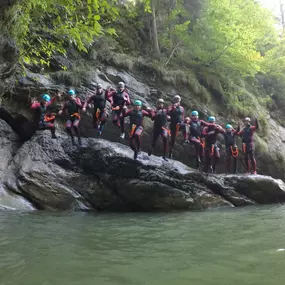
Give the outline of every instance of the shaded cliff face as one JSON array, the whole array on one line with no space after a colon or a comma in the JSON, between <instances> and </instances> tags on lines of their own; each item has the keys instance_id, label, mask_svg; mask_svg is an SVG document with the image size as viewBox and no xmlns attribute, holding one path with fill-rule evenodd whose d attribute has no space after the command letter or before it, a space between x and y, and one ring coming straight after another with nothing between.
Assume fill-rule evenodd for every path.
<instances>
[{"instance_id":1,"label":"shaded cliff face","mask_svg":"<svg viewBox=\"0 0 285 285\"><path fill-rule=\"evenodd\" d=\"M285 202L285 184L280 180L275 180L268 176L207 175L194 171L178 161L171 160L166 162L161 158L153 156L149 157L143 151L136 162L132 159L133 154L126 146L101 139L85 138L82 147L72 146L70 140L62 132L57 140L51 139L49 131L36 133L32 139L23 144L19 144L13 132L5 122L0 121L1 166L0 173L0 209L15 209L30 210L34 209L59 210L136 211L181 210L193 210L214 207L228 207Z\"/></svg>"}]
</instances>

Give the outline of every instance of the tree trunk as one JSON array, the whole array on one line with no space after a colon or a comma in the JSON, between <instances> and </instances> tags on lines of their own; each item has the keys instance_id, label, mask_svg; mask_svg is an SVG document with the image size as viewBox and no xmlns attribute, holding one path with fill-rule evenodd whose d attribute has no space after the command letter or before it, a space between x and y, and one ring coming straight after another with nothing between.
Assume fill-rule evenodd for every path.
<instances>
[{"instance_id":1,"label":"tree trunk","mask_svg":"<svg viewBox=\"0 0 285 285\"><path fill-rule=\"evenodd\" d=\"M156 0L152 0L151 3L152 7L152 21L153 39L153 44L154 54L157 56L159 56L160 52L158 38L157 30L156 19Z\"/></svg>"},{"instance_id":2,"label":"tree trunk","mask_svg":"<svg viewBox=\"0 0 285 285\"><path fill-rule=\"evenodd\" d=\"M279 0L280 6L281 21L282 27L282 37L284 36L285 26L284 10L284 5L283 0Z\"/></svg>"}]
</instances>

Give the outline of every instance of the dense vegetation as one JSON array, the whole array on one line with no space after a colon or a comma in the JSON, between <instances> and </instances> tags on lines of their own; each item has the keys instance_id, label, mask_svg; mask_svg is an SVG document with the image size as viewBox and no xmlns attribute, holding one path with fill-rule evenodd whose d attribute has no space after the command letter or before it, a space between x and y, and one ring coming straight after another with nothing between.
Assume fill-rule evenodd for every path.
<instances>
[{"instance_id":1,"label":"dense vegetation","mask_svg":"<svg viewBox=\"0 0 285 285\"><path fill-rule=\"evenodd\" d=\"M284 99L285 95L285 44L276 27L277 21L269 11L253 0L201 0L197 1L185 0L138 0L134 1L100 0L22 0L7 11L1 23L1 30L13 36L20 49L19 63L23 66L32 64L48 66L55 55L67 55L71 46L95 59L129 69L140 68L150 68L166 82L174 85L185 86L204 103L209 103L214 97L225 106L224 110L229 114L239 116L252 115L257 112L264 118L268 109L275 112L277 118L282 123L281 115L285 109ZM68 72L72 72L63 64L62 68Z\"/></svg>"}]
</instances>

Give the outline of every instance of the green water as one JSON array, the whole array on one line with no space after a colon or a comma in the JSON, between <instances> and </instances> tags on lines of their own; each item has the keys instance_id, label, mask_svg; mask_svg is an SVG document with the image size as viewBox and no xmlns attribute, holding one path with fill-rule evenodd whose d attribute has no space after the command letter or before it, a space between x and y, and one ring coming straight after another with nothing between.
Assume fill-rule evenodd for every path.
<instances>
[{"instance_id":1,"label":"green water","mask_svg":"<svg viewBox=\"0 0 285 285\"><path fill-rule=\"evenodd\" d=\"M285 251L277 250L285 247L285 206L258 207L217 211L187 213L133 214L105 214L93 215L81 213L68 214L0 212L0 285L118 285L122 284L189 285L241 285L245 284L260 285L285 285Z\"/></svg>"}]
</instances>

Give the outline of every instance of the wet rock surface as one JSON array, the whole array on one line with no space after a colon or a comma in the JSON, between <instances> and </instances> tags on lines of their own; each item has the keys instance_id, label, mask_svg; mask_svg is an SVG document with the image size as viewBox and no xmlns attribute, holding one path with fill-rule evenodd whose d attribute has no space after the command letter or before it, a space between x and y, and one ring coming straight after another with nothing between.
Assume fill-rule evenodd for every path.
<instances>
[{"instance_id":1,"label":"wet rock surface","mask_svg":"<svg viewBox=\"0 0 285 285\"><path fill-rule=\"evenodd\" d=\"M252 176L230 175L207 175L193 170L180 162L172 160L166 161L159 157L153 156L149 157L142 151L137 161L133 161L133 154L129 148L119 143L114 143L103 139L85 138L82 146L72 146L69 138L62 134L55 140L51 138L49 132L37 132L32 139L22 144L16 141L15 135L6 123L0 121L0 132L5 133L5 137L1 135L0 142L5 151L5 155L2 159L1 170L0 204L2 209L24 209L73 210L122 211L196 210L212 207L228 207L281 202L285 201L285 184L280 180L276 180L270 177L258 175Z\"/></svg>"}]
</instances>

